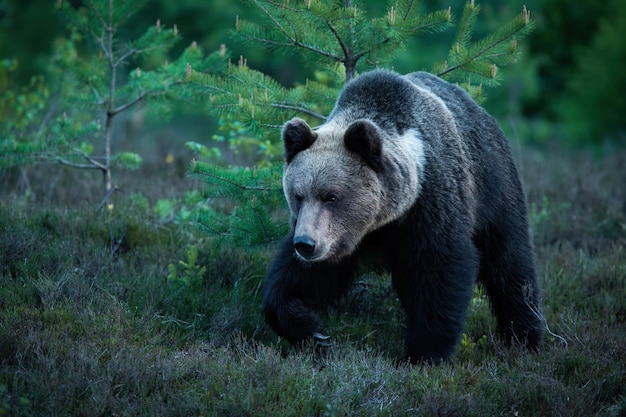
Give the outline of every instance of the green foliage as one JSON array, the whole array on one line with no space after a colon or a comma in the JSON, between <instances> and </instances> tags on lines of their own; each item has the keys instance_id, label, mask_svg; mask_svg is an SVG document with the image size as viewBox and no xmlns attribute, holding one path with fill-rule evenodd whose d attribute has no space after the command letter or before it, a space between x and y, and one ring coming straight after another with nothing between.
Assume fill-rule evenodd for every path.
<instances>
[{"instance_id":1,"label":"green foliage","mask_svg":"<svg viewBox=\"0 0 626 417\"><path fill-rule=\"evenodd\" d=\"M48 102L50 94L42 76L32 77L28 86L16 88L17 84L12 78L19 65L15 60L3 59L0 65L0 167L15 165L23 162L24 156L40 149L43 145L40 132L43 114ZM24 137L34 138L25 142Z\"/></svg>"},{"instance_id":2,"label":"green foliage","mask_svg":"<svg viewBox=\"0 0 626 417\"><path fill-rule=\"evenodd\" d=\"M119 161L121 165L128 169L134 170L138 169L141 164L142 160L141 156L135 153L131 152L120 152L115 156L115 160Z\"/></svg>"},{"instance_id":3,"label":"green foliage","mask_svg":"<svg viewBox=\"0 0 626 417\"><path fill-rule=\"evenodd\" d=\"M253 135L249 131L241 122L220 118L218 121L218 133L214 134L211 139L218 144L211 147L195 142L190 141L185 143L185 147L201 158L205 161L222 167L226 164L222 150L226 145L229 153L246 161L257 161L257 165L264 168L271 166L273 160L277 160L283 150L276 146L269 138L263 139Z\"/></svg>"},{"instance_id":4,"label":"green foliage","mask_svg":"<svg viewBox=\"0 0 626 417\"><path fill-rule=\"evenodd\" d=\"M204 206L204 199L198 190L194 190L184 192L184 196L179 198L161 199L157 200L153 208L154 213L158 216L159 221L163 223L168 223L172 222L176 224L185 225L197 222L197 216L196 211Z\"/></svg>"},{"instance_id":5,"label":"green foliage","mask_svg":"<svg viewBox=\"0 0 626 417\"><path fill-rule=\"evenodd\" d=\"M555 229L564 226L553 221L555 218L562 219L564 214L568 212L571 206L568 202L563 202L556 204L550 201L548 197L543 195L540 202L535 201L530 203L529 212L529 219L530 227L535 234L534 239L544 241L548 240L554 236Z\"/></svg>"},{"instance_id":6,"label":"green foliage","mask_svg":"<svg viewBox=\"0 0 626 417\"><path fill-rule=\"evenodd\" d=\"M526 74L536 78L532 82L532 88L537 90L534 94L520 97L525 117L554 125L558 132L552 134L551 143L557 139L567 144L601 147L605 145L624 145L624 125L621 121L625 106L622 92L624 88L624 78L620 69L624 64L625 43L622 34L626 29L625 16L626 4L621 0L609 0L601 3L591 0L572 2L568 0L547 0L541 3L541 12L536 31L529 38L529 49Z\"/></svg>"},{"instance_id":7,"label":"green foliage","mask_svg":"<svg viewBox=\"0 0 626 417\"><path fill-rule=\"evenodd\" d=\"M445 30L451 27L452 16L450 9L421 14L417 2L408 0L390 3L386 15L371 19L363 5L353 2L345 4L329 1L282 2L251 0L247 4L256 7L263 19L260 24L237 18L235 35L239 39L272 50L276 49L300 54L303 63L314 71L315 77L290 89L285 88L264 73L249 68L245 59L241 57L236 65L230 64L224 71L206 74L193 67L189 80L192 91L208 97L211 113L228 120L239 120L252 133L264 140L288 119L296 115L321 122L331 109L341 87L348 80L354 77L357 71L380 66L389 66L411 36ZM449 60L435 66L436 73L456 81L462 80L471 91L478 94L477 88L483 81L495 86L500 80L496 65L507 65L518 56L517 44L532 28L529 12L525 9L519 16L482 40L471 42L471 34L480 8L469 1L465 7L458 34L449 55Z\"/></svg>"},{"instance_id":8,"label":"green foliage","mask_svg":"<svg viewBox=\"0 0 626 417\"><path fill-rule=\"evenodd\" d=\"M296 50L301 53L302 62L314 69L326 68L340 62L344 68L346 81L354 77L358 67L365 68L379 65L386 66L390 64L391 57L401 51L408 37L421 33L441 31L449 28L451 16L448 9L432 13L422 14L418 13L418 2L411 0L396 1L390 4L386 15L371 19L363 3L358 1L341 2L337 1L322 1L280 2L257 0L246 0L248 4L256 7L263 19L263 23L259 25L245 20L237 20L236 32L245 42L253 42L271 50L275 49L291 51ZM369 62L367 67L360 64L363 57Z\"/></svg>"},{"instance_id":9,"label":"green foliage","mask_svg":"<svg viewBox=\"0 0 626 417\"><path fill-rule=\"evenodd\" d=\"M198 220L211 233L220 237L224 240L248 246L264 243L275 242L286 233L288 225L285 221L275 221L276 211L283 207L283 215L285 205L281 187L281 169L273 167L263 169L249 168L222 168L199 161L193 161L191 168L191 174L203 180L205 187L205 196L213 204L202 206L198 212Z\"/></svg>"},{"instance_id":10,"label":"green foliage","mask_svg":"<svg viewBox=\"0 0 626 417\"><path fill-rule=\"evenodd\" d=\"M471 37L481 8L471 0L466 3L458 27L458 31L448 55L448 59L435 65L432 72L452 82L458 82L478 100L482 100L482 83L492 87L500 84L501 78L499 67L505 66L517 60L521 54L517 43L533 30L533 23L530 19L530 12L524 7L522 13L484 38L472 43Z\"/></svg>"},{"instance_id":11,"label":"green foliage","mask_svg":"<svg viewBox=\"0 0 626 417\"><path fill-rule=\"evenodd\" d=\"M265 74L249 68L245 60L241 57L237 65L229 64L223 72L207 73L200 72L194 67L189 78L189 86L194 95L207 97L209 104L209 112L231 123L239 122L252 134L258 137L268 148L267 153L275 157L280 153L276 147L276 141L267 142L267 138L275 133L287 117L291 117L298 114L323 121L324 115L331 108L336 92L320 82L310 81L304 86L287 89Z\"/></svg>"},{"instance_id":12,"label":"green foliage","mask_svg":"<svg viewBox=\"0 0 626 417\"><path fill-rule=\"evenodd\" d=\"M202 285L206 271L206 267L198 264L198 250L196 246L190 245L187 251L187 261L178 261L178 265L169 263L167 280L175 285L179 284L193 289L197 289Z\"/></svg>"},{"instance_id":13,"label":"green foliage","mask_svg":"<svg viewBox=\"0 0 626 417\"><path fill-rule=\"evenodd\" d=\"M572 142L583 143L601 143L608 139L614 142L626 143L626 124L623 119L626 112L626 79L622 70L626 65L626 39L623 35L626 28L626 4L622 2L613 2L613 13L598 22L599 28L588 47L581 50L575 57L575 70L567 88L567 94L557 103L557 109L566 131Z\"/></svg>"}]
</instances>

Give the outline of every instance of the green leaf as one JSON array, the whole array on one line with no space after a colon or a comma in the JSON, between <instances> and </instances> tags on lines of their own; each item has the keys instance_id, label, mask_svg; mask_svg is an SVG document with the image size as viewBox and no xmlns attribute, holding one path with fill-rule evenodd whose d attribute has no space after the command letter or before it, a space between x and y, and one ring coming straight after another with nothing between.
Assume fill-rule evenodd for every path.
<instances>
[{"instance_id":1,"label":"green leaf","mask_svg":"<svg viewBox=\"0 0 626 417\"><path fill-rule=\"evenodd\" d=\"M118 160L125 168L133 170L137 169L140 167L142 160L141 156L135 153L131 152L122 152L117 155L114 159Z\"/></svg>"},{"instance_id":2,"label":"green leaf","mask_svg":"<svg viewBox=\"0 0 626 417\"><path fill-rule=\"evenodd\" d=\"M176 201L168 199L159 199L156 203L153 209L154 211L159 217L162 221L171 218L174 214L176 207Z\"/></svg>"},{"instance_id":3,"label":"green leaf","mask_svg":"<svg viewBox=\"0 0 626 417\"><path fill-rule=\"evenodd\" d=\"M86 142L81 142L79 149L86 155L92 155L93 151L93 144Z\"/></svg>"}]
</instances>

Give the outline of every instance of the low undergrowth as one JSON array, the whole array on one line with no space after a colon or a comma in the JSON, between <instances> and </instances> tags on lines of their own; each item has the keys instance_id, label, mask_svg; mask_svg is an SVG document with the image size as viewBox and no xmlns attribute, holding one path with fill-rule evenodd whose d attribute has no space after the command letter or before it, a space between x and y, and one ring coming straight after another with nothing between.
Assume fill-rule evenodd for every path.
<instances>
[{"instance_id":1,"label":"low undergrowth","mask_svg":"<svg viewBox=\"0 0 626 417\"><path fill-rule=\"evenodd\" d=\"M260 285L272 248L238 249L207 238L199 229L161 221L149 206L136 204L137 199L120 197L112 210L96 213L90 205L25 204L22 200L5 196L0 212L0 416L363 416L626 416L626 202L624 154L604 158L526 151L519 160L529 197L547 328L545 344L538 355L504 348L493 337L494 324L487 301L477 289L470 311L466 334L452 360L440 366L409 367L396 360L402 355L403 317L387 276L370 273L361 276L349 295L324 317L335 344L323 353L309 348L295 352L268 329L259 314Z\"/></svg>"}]
</instances>

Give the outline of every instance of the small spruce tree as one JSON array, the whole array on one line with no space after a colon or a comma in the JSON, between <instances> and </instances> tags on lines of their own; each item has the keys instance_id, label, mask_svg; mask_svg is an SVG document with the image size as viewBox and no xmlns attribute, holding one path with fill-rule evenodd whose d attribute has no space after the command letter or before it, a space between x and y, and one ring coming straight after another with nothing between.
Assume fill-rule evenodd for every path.
<instances>
[{"instance_id":1,"label":"small spruce tree","mask_svg":"<svg viewBox=\"0 0 626 417\"><path fill-rule=\"evenodd\" d=\"M411 36L447 30L452 27L453 17L450 9L423 14L419 12L419 0L397 0L389 2L386 15L370 19L361 2L354 0L243 0L258 11L263 22L259 24L237 18L234 34L242 42L257 44L272 51L279 50L300 54L303 63L313 69L316 77L292 88L286 88L265 74L249 68L245 59L241 56L236 64L229 64L223 72L205 73L191 68L188 85L196 95L208 97L210 113L227 120L238 120L264 144L265 156L277 162L281 151L277 130L285 121L295 116L319 123L324 121L343 85L360 71L391 65L395 57L404 50L407 41ZM221 197L229 197L231 204L217 208L204 205L200 211L200 221L218 235L248 244L274 241L285 233L287 223L276 225L272 215L278 207L285 207L281 195L280 170L268 165L263 169L221 168L202 161L194 161L190 172L207 182L210 201L223 201ZM472 0L466 3L458 25L457 34L447 58L434 65L432 72L450 81L461 83L477 100L482 96L482 84L493 86L500 82L498 67L513 62L519 53L518 41L531 31L530 15L526 8L514 19L484 39L472 41L472 33L480 8Z\"/></svg>"},{"instance_id":2,"label":"small spruce tree","mask_svg":"<svg viewBox=\"0 0 626 417\"><path fill-rule=\"evenodd\" d=\"M26 112L13 101L4 100L4 106L12 109L9 126L14 126L3 139L0 148L0 163L4 166L19 165L34 161L51 160L70 167L100 171L103 178L103 205L117 187L111 176L116 165L131 169L137 168L141 162L141 156L133 152L116 152L113 148L114 127L121 115L148 101L147 112L166 114L168 101L177 86L183 85L190 64L204 71L225 66L225 57L217 52L205 58L193 43L173 62L164 61L154 69L146 70L138 66L127 71L127 65L139 63L145 58L165 56L180 38L177 27L167 28L158 21L136 40L125 41L121 33L123 26L148 2L144 0L89 0L82 2L82 7L76 8L67 1L59 0L56 6L61 18L69 27L70 37L58 43L50 72L50 79L55 80L54 92L45 109L39 104ZM26 98L49 93L34 85L31 92L22 93ZM179 99L182 93L176 92Z\"/></svg>"}]
</instances>

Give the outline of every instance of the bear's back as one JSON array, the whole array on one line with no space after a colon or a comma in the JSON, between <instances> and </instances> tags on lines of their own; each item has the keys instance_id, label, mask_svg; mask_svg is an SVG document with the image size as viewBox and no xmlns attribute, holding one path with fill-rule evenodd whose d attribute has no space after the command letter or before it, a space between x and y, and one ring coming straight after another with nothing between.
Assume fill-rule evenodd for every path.
<instances>
[{"instance_id":1,"label":"bear's back","mask_svg":"<svg viewBox=\"0 0 626 417\"><path fill-rule=\"evenodd\" d=\"M386 131L402 134L407 130L416 127L416 120L422 121L424 117L432 117L435 113L450 112L461 135L465 136L468 130L497 127L495 120L471 98L467 92L458 86L449 83L432 74L424 72L415 72L403 76L389 70L375 70L362 74L347 84L338 98L335 107L329 116L328 120L343 118L349 123L357 119L368 119L375 122ZM440 99L440 103L433 103L433 95Z\"/></svg>"},{"instance_id":2,"label":"bear's back","mask_svg":"<svg viewBox=\"0 0 626 417\"><path fill-rule=\"evenodd\" d=\"M434 75L422 72L417 72L403 76L408 80L420 88L425 89L440 98L453 117L454 123L461 139L462 146L469 157L470 163L466 165L466 172L470 173L473 183L482 185L474 189L473 196L478 203L483 218L489 218L496 215L501 199L492 198L503 194L503 190L516 190L521 188L517 172L508 142L496 120L474 101L468 93L458 86L447 82ZM522 194L515 191L511 193L517 200L517 205L521 207L525 204Z\"/></svg>"},{"instance_id":3,"label":"bear's back","mask_svg":"<svg viewBox=\"0 0 626 417\"><path fill-rule=\"evenodd\" d=\"M403 77L418 87L427 90L442 100L446 107L452 114L458 130L465 140L478 139L482 137L489 136L488 140L496 140L500 141L504 138L498 125L494 118L485 111L482 107L477 104L465 90L458 86L450 83L432 74L424 72L415 72L406 75ZM476 136L475 132L482 132Z\"/></svg>"},{"instance_id":4,"label":"bear's back","mask_svg":"<svg viewBox=\"0 0 626 417\"><path fill-rule=\"evenodd\" d=\"M358 119L368 119L375 122L386 131L401 134L413 126L414 105L417 100L417 93L415 88L402 77L393 72L384 70L375 70L359 76L348 83L342 91L328 120L345 118L348 123Z\"/></svg>"}]
</instances>

